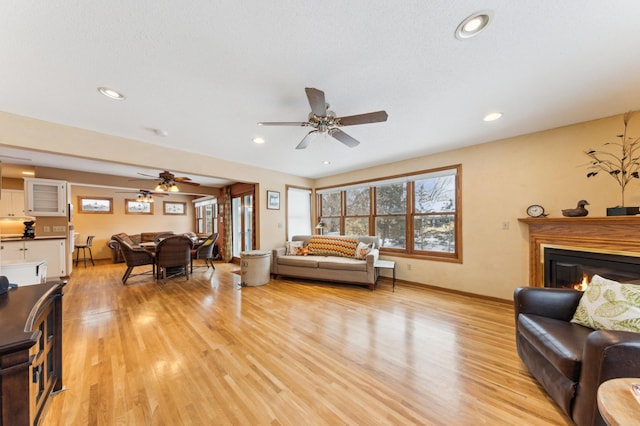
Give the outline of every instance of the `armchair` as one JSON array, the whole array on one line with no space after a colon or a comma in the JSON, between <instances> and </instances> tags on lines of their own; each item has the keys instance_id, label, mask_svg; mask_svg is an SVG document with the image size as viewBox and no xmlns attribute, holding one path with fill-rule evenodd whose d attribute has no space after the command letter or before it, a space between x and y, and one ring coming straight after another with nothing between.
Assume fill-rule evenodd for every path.
<instances>
[{"instance_id":1,"label":"armchair","mask_svg":"<svg viewBox=\"0 0 640 426\"><path fill-rule=\"evenodd\" d=\"M117 235L111 237L118 242L119 249L127 265L127 268L122 278L123 285L132 276L136 276L149 274L149 271L133 275L131 275L133 268L137 266L152 265L152 275L155 276L155 259L153 253L150 252L143 248L138 247L134 247L131 245L124 239Z\"/></svg>"},{"instance_id":2,"label":"armchair","mask_svg":"<svg viewBox=\"0 0 640 426\"><path fill-rule=\"evenodd\" d=\"M595 330L570 322L582 296L582 292L569 289L522 287L514 291L514 304L516 331L516 342L518 355L534 377L564 412L568 416L579 426L605 425L598 410L597 403L597 390L600 384L609 379L624 377L640 377L640 333L608 330Z\"/></svg>"}]
</instances>

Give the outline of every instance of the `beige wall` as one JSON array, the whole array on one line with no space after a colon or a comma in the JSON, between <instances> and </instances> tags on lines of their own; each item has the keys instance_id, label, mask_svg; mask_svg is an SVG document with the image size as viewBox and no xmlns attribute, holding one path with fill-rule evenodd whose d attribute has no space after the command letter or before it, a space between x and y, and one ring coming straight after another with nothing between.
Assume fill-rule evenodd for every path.
<instances>
[{"instance_id":1,"label":"beige wall","mask_svg":"<svg viewBox=\"0 0 640 426\"><path fill-rule=\"evenodd\" d=\"M154 215L125 214L125 199L135 199L136 194L118 192L121 190L78 185L72 185L72 200L74 207L73 221L74 231L80 234L79 240L86 241L87 236L95 235L92 250L94 259L111 259L111 250L106 246L112 235L122 232L133 234L144 232L173 231L175 233L194 232L194 209L191 201L194 197L190 196L173 194L166 197L154 197ZM78 207L78 196L91 197L106 197L113 198L113 214L80 213ZM187 206L187 215L163 215L163 201L185 202Z\"/></svg>"},{"instance_id":2,"label":"beige wall","mask_svg":"<svg viewBox=\"0 0 640 426\"><path fill-rule=\"evenodd\" d=\"M610 141L624 129L621 116L608 118L418 158L318 180L315 187L320 187L462 163L463 264L456 264L396 257L397 275L399 279L505 299L510 299L515 287L528 284L528 231L526 225L519 223L517 219L526 216L525 209L531 204L541 204L552 217L562 217L561 209L575 207L577 201L583 198L590 202L590 216L606 216L606 208L620 204L619 187L611 177L599 175L587 180L585 164L589 162L583 151L593 148L600 149L605 141ZM633 182L627 190L626 205L640 205L640 182ZM640 116L631 122L630 134L640 136ZM502 230L502 222L508 222L509 230Z\"/></svg>"},{"instance_id":3,"label":"beige wall","mask_svg":"<svg viewBox=\"0 0 640 426\"><path fill-rule=\"evenodd\" d=\"M260 249L268 249L281 245L285 239L285 209L266 210L266 190L280 191L283 201L286 184L308 187L321 187L462 163L463 219L463 263L459 264L411 259L398 257L397 275L399 279L510 300L514 287L528 284L527 243L527 228L516 220L525 216L525 208L532 203L541 203L552 216L559 217L562 209L574 206L583 197L590 202L590 216L604 216L606 207L619 204L619 188L609 176L600 176L587 180L585 165L589 160L582 152L590 148L599 148L622 131L622 117L618 116L489 143L339 175L315 181L258 168L148 145L143 143L48 123L0 112L1 143L29 148L56 152L122 162L121 153L126 151L139 165L205 175L210 174L259 184ZM633 182L627 192L627 205L640 205L640 182ZM640 135L640 116L630 126L630 135ZM502 230L503 222L509 222L509 230Z\"/></svg>"}]
</instances>

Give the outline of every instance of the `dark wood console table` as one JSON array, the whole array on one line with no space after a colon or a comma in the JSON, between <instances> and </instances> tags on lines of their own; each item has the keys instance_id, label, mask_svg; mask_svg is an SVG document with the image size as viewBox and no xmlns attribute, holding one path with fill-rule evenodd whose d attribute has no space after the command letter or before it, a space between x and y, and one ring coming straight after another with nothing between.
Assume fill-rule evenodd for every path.
<instances>
[{"instance_id":1,"label":"dark wood console table","mask_svg":"<svg viewBox=\"0 0 640 426\"><path fill-rule=\"evenodd\" d=\"M62 389L62 289L66 282L55 282L21 287L0 296L0 409L1 413L0 424L13 426L32 425L39 423L43 415L47 400L51 393Z\"/></svg>"}]
</instances>

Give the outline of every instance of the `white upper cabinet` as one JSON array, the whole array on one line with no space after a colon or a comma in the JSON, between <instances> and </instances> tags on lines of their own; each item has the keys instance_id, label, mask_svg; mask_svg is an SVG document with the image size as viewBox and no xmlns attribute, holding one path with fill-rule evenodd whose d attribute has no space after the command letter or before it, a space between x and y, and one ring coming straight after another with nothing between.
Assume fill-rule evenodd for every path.
<instances>
[{"instance_id":1,"label":"white upper cabinet","mask_svg":"<svg viewBox=\"0 0 640 426\"><path fill-rule=\"evenodd\" d=\"M8 190L2 189L0 197L0 217L21 217L25 216L24 209L25 211L25 202L24 191L16 190Z\"/></svg>"},{"instance_id":2,"label":"white upper cabinet","mask_svg":"<svg viewBox=\"0 0 640 426\"><path fill-rule=\"evenodd\" d=\"M26 207L26 214L30 216L66 216L68 207L67 202L67 182L58 180L31 178L24 178L25 187Z\"/></svg>"}]
</instances>

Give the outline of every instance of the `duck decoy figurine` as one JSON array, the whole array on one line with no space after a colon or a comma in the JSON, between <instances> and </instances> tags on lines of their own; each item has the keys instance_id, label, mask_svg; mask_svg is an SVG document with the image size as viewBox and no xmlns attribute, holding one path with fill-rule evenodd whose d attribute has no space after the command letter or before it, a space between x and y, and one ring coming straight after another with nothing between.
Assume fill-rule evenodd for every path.
<instances>
[{"instance_id":1,"label":"duck decoy figurine","mask_svg":"<svg viewBox=\"0 0 640 426\"><path fill-rule=\"evenodd\" d=\"M588 211L585 207L585 205L589 205L589 203L585 200L581 200L577 203L577 207L572 209L563 209L562 212L563 216L568 217L581 217L586 216L588 215Z\"/></svg>"}]
</instances>

